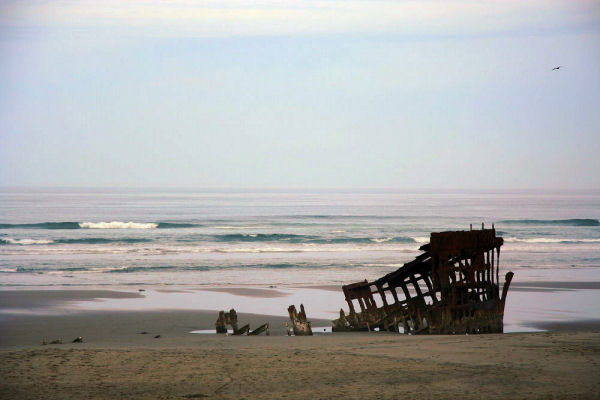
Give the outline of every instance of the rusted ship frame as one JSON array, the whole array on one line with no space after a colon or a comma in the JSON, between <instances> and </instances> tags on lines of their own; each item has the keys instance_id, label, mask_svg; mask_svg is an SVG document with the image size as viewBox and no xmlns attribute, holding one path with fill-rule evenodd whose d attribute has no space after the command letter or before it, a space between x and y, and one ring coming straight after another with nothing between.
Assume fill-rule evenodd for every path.
<instances>
[{"instance_id":1,"label":"rusted ship frame","mask_svg":"<svg viewBox=\"0 0 600 400\"><path fill-rule=\"evenodd\" d=\"M300 305L300 312L297 311L294 305L289 305L288 310L294 335L297 336L309 336L313 335L311 327L311 322L307 318L305 310L303 304Z\"/></svg>"},{"instance_id":2,"label":"rusted ship frame","mask_svg":"<svg viewBox=\"0 0 600 400\"><path fill-rule=\"evenodd\" d=\"M495 229L484 229L483 224L481 230L459 231L431 233L430 243L419 247L423 253L397 270L372 282L364 281L342 286L349 309L348 316L340 309L340 318L333 321L333 331L380 330L417 334L502 333L505 300L513 273L508 271L500 294L499 266L500 250L504 240L496 235Z\"/></svg>"}]
</instances>

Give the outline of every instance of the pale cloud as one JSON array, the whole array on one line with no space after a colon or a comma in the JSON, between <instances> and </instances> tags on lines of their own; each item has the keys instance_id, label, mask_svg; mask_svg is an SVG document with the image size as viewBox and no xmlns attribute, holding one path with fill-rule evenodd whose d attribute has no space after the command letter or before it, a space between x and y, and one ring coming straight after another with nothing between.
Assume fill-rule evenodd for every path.
<instances>
[{"instance_id":1,"label":"pale cloud","mask_svg":"<svg viewBox=\"0 0 600 400\"><path fill-rule=\"evenodd\" d=\"M70 29L112 30L117 33L136 34L164 37L190 36L201 37L259 35L302 35L355 33L360 34L398 34L483 35L522 29L544 30L573 25L580 26L596 22L600 15L600 5L594 1L537 0L533 1L498 0L476 1L351 1L334 0L314 1L241 1L237 0L203 1L180 0L172 1L121 1L115 0L99 1L55 1L7 2L0 9L0 20L3 27L21 28Z\"/></svg>"}]
</instances>

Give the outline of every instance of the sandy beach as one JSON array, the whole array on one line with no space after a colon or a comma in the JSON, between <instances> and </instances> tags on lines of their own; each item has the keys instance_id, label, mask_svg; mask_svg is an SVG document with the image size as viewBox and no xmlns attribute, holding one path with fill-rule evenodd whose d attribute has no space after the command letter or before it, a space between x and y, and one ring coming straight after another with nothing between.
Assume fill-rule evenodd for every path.
<instances>
[{"instance_id":1,"label":"sandy beach","mask_svg":"<svg viewBox=\"0 0 600 400\"><path fill-rule=\"evenodd\" d=\"M8 399L49 398L224 398L284 398L301 399L324 398L395 398L533 399L595 399L600 391L600 333L574 333L544 333L474 336L458 336L414 337L384 334L347 334L306 337L267 336L255 337L237 337L189 335L187 340L164 340L141 337L129 342L70 344L0 351L2 381L0 397Z\"/></svg>"},{"instance_id":2,"label":"sandy beach","mask_svg":"<svg viewBox=\"0 0 600 400\"><path fill-rule=\"evenodd\" d=\"M600 390L600 334L595 323L569 324L562 332L519 333L499 335L411 336L383 333L318 334L312 337L285 337L285 317L239 313L239 321L255 327L268 321L271 326L271 336L245 337L188 333L193 330L214 328L215 311L166 310L144 311L86 311L1 314L0 323L0 398L12 399L47 398L167 398L171 399L202 398L296 398L300 399L329 398L455 398L476 399L483 398L596 398ZM86 298L90 301L100 298L128 298L137 294L114 291L41 291L24 296L8 291L1 292L2 308L27 305L33 311ZM64 344L41 346L42 337L48 341L62 337ZM313 326L328 326L327 320L313 319ZM76 336L83 336L85 343L70 343ZM249 290L246 295L259 294Z\"/></svg>"}]
</instances>

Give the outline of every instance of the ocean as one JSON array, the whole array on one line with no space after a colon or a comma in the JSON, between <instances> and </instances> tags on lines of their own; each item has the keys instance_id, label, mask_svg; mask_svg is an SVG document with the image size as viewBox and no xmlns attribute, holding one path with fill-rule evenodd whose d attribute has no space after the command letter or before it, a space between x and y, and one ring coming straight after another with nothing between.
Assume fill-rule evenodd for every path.
<instances>
[{"instance_id":1,"label":"ocean","mask_svg":"<svg viewBox=\"0 0 600 400\"><path fill-rule=\"evenodd\" d=\"M392 271L419 254L418 248L429 240L430 232L476 228L496 226L497 234L506 239L501 254L501 269L525 272L528 280L532 271L553 270L567 279L571 276L586 276L580 271L600 271L600 193L457 193L355 192L147 191L71 191L61 190L7 191L0 192L0 286L99 285L165 285L242 284L283 285L343 284L357 280L370 279Z\"/></svg>"},{"instance_id":2,"label":"ocean","mask_svg":"<svg viewBox=\"0 0 600 400\"><path fill-rule=\"evenodd\" d=\"M430 232L475 229L494 226L505 242L500 255L501 273L513 271L515 276L507 305L510 320L559 320L600 318L600 220L600 193L556 193L514 192L506 193L322 191L170 191L52 190L0 191L0 289L97 287L110 288L182 289L215 286L300 287L339 286L365 279L375 279L398 268L420 254L419 247L428 242ZM326 301L336 303L320 316L332 316L343 302L341 290Z\"/></svg>"}]
</instances>

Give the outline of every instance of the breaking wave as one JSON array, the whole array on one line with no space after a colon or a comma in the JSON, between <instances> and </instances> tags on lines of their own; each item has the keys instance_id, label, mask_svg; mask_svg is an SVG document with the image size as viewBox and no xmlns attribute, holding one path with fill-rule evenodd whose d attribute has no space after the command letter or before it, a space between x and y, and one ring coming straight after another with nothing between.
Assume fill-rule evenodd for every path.
<instances>
[{"instance_id":1,"label":"breaking wave","mask_svg":"<svg viewBox=\"0 0 600 400\"><path fill-rule=\"evenodd\" d=\"M265 264L246 264L222 266L174 266L170 265L164 266L133 266L113 268L104 270L103 272L122 273L147 272L158 272L175 270L180 271L203 271L229 269L296 269L300 268L305 269L320 269L334 267L346 267L343 265L320 265L301 263L269 263Z\"/></svg>"},{"instance_id":2,"label":"breaking wave","mask_svg":"<svg viewBox=\"0 0 600 400\"><path fill-rule=\"evenodd\" d=\"M521 219L517 219L513 220L507 220L499 221L498 223L506 224L525 225L544 225L567 226L600 226L600 221L597 219L572 219L550 220Z\"/></svg>"},{"instance_id":3,"label":"breaking wave","mask_svg":"<svg viewBox=\"0 0 600 400\"><path fill-rule=\"evenodd\" d=\"M365 244L374 243L378 244L387 243L415 243L415 239L408 237L394 237L372 238L368 238L364 237L356 238L349 237L347 238L343 238L323 239L318 241L318 243L323 244L337 244L352 243Z\"/></svg>"},{"instance_id":4,"label":"breaking wave","mask_svg":"<svg viewBox=\"0 0 600 400\"><path fill-rule=\"evenodd\" d=\"M412 238L416 243L421 244L426 244L430 242L430 237L415 237L413 238Z\"/></svg>"},{"instance_id":5,"label":"breaking wave","mask_svg":"<svg viewBox=\"0 0 600 400\"><path fill-rule=\"evenodd\" d=\"M311 235L283 234L227 234L223 235L216 235L211 238L218 242L278 242L320 244L347 244L354 243L358 244L397 243L414 243L415 239L408 237L386 237L380 238L358 237L341 237L327 238Z\"/></svg>"},{"instance_id":6,"label":"breaking wave","mask_svg":"<svg viewBox=\"0 0 600 400\"><path fill-rule=\"evenodd\" d=\"M9 245L9 244L16 245L38 245L51 244L55 242L53 240L37 239L19 239L7 238L4 238L0 239L0 244Z\"/></svg>"},{"instance_id":7,"label":"breaking wave","mask_svg":"<svg viewBox=\"0 0 600 400\"><path fill-rule=\"evenodd\" d=\"M50 222L26 224L0 224L0 229L36 229L59 230L84 229L163 229L192 228L204 226L200 224L186 223L156 222L147 223L133 222L111 221L113 222Z\"/></svg>"},{"instance_id":8,"label":"breaking wave","mask_svg":"<svg viewBox=\"0 0 600 400\"><path fill-rule=\"evenodd\" d=\"M78 238L76 239L59 239L54 241L55 243L66 244L98 244L121 243L143 243L152 242L152 239L138 238Z\"/></svg>"},{"instance_id":9,"label":"breaking wave","mask_svg":"<svg viewBox=\"0 0 600 400\"><path fill-rule=\"evenodd\" d=\"M19 273L38 274L47 274L51 275L60 274L71 274L110 273L124 274L141 272L146 273L151 273L175 271L204 271L238 269L274 269L278 270L285 269L317 269L340 268L346 269L359 267L374 268L387 268L401 266L399 265L375 264L325 264L301 263L275 263L216 265L154 265L110 266L64 267L60 268L44 267L28 267L0 268L0 273L11 274Z\"/></svg>"},{"instance_id":10,"label":"breaking wave","mask_svg":"<svg viewBox=\"0 0 600 400\"><path fill-rule=\"evenodd\" d=\"M209 269L208 267L197 267L191 268L172 266L126 266L124 267L112 268L101 271L107 273L122 273L145 272L157 272L173 270L182 270L191 269L196 270L205 271Z\"/></svg>"},{"instance_id":11,"label":"breaking wave","mask_svg":"<svg viewBox=\"0 0 600 400\"><path fill-rule=\"evenodd\" d=\"M202 224L184 223L177 223L163 222L159 222L157 228L160 229L170 229L187 228L191 228L200 227L204 226Z\"/></svg>"},{"instance_id":12,"label":"breaking wave","mask_svg":"<svg viewBox=\"0 0 600 400\"><path fill-rule=\"evenodd\" d=\"M49 239L26 239L0 238L0 245L35 245L58 244L99 244L122 243L141 243L152 242L152 239L138 238L82 238L60 239L51 240Z\"/></svg>"},{"instance_id":13,"label":"breaking wave","mask_svg":"<svg viewBox=\"0 0 600 400\"><path fill-rule=\"evenodd\" d=\"M96 222L98 223L90 222L85 222L79 223L80 228L85 229L153 229L158 227L158 223L145 223L127 222L113 221L111 222Z\"/></svg>"},{"instance_id":14,"label":"breaking wave","mask_svg":"<svg viewBox=\"0 0 600 400\"><path fill-rule=\"evenodd\" d=\"M507 237L503 240L508 243L563 243L567 244L586 243L600 243L600 238L581 239L561 238L525 238Z\"/></svg>"},{"instance_id":15,"label":"breaking wave","mask_svg":"<svg viewBox=\"0 0 600 400\"><path fill-rule=\"evenodd\" d=\"M405 216L395 215L368 215L336 214L321 214L305 215L299 214L301 215L288 215L283 217L295 219L325 219L329 220L352 219L361 219L395 220L409 218Z\"/></svg>"},{"instance_id":16,"label":"breaking wave","mask_svg":"<svg viewBox=\"0 0 600 400\"><path fill-rule=\"evenodd\" d=\"M223 235L213 235L213 240L221 242L258 242L281 241L288 241L296 243L317 239L317 236L308 235L286 234L225 234Z\"/></svg>"}]
</instances>

